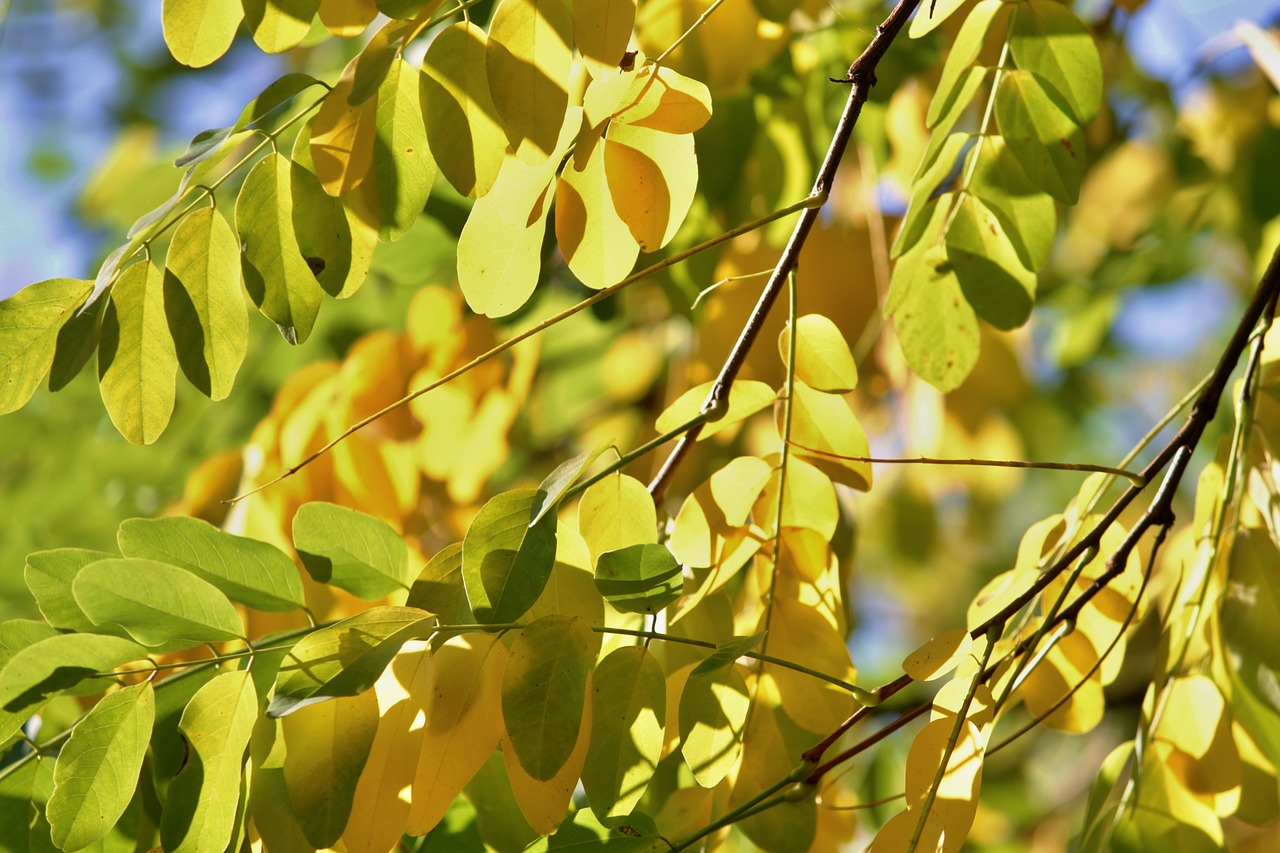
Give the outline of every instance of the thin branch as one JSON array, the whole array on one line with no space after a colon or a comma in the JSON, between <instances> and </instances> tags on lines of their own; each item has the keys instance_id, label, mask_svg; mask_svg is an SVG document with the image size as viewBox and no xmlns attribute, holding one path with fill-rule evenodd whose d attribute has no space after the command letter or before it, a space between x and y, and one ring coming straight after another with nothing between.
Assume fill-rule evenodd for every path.
<instances>
[{"instance_id":1,"label":"thin branch","mask_svg":"<svg viewBox=\"0 0 1280 853\"><path fill-rule=\"evenodd\" d=\"M791 442L792 445L808 453L841 460L887 464L919 464L940 466L997 467L1023 469L1038 469L1101 473L1122 477L1139 487L1147 485L1140 474L1122 468L1084 463L1046 462L970 458L902 457L877 457L845 455L806 446L797 442Z\"/></svg>"}]
</instances>

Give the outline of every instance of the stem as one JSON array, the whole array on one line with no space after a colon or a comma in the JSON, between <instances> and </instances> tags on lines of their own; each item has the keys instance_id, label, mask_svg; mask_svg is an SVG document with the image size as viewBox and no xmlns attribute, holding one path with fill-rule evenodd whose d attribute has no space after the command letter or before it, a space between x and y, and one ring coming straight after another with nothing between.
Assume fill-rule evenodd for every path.
<instances>
[{"instance_id":1,"label":"stem","mask_svg":"<svg viewBox=\"0 0 1280 853\"><path fill-rule=\"evenodd\" d=\"M965 459L926 457L878 457L845 455L806 446L796 442L791 443L796 447L811 454L851 461L887 464L919 464L943 466L998 467L1022 469L1039 469L1101 473L1124 478L1138 486L1146 486L1142 475L1122 468L1084 463L1044 462L969 458Z\"/></svg>"},{"instance_id":2,"label":"stem","mask_svg":"<svg viewBox=\"0 0 1280 853\"><path fill-rule=\"evenodd\" d=\"M654 60L654 66L661 66L664 60L676 49L721 6L724 0L715 0L686 31L681 34L675 41Z\"/></svg>"},{"instance_id":3,"label":"stem","mask_svg":"<svg viewBox=\"0 0 1280 853\"><path fill-rule=\"evenodd\" d=\"M560 501L567 502L584 491L592 485L667 442L683 434L706 419L706 413L699 413L695 417L665 433L658 436L626 454L622 455L616 461L581 483L576 484L565 492Z\"/></svg>"}]
</instances>

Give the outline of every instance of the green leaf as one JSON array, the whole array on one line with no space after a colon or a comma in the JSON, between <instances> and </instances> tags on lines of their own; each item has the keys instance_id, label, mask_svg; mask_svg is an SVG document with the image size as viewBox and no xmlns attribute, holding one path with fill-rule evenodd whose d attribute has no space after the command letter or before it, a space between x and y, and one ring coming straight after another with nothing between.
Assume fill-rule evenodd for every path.
<instances>
[{"instance_id":1,"label":"green leaf","mask_svg":"<svg viewBox=\"0 0 1280 853\"><path fill-rule=\"evenodd\" d=\"M402 589L408 589L413 578L408 563L408 551L404 539L383 521L361 512L329 503L316 501L305 504L299 508L293 520L293 535L295 547L308 572L318 581L342 588L365 600L375 600Z\"/></svg>"},{"instance_id":2,"label":"green leaf","mask_svg":"<svg viewBox=\"0 0 1280 853\"><path fill-rule=\"evenodd\" d=\"M152 560L132 558L113 558L98 561L81 569L73 581L72 591L77 603L96 625L118 625L140 643L153 647L175 642L191 644L223 641L245 636L244 625L234 606L217 588L187 570Z\"/></svg>"},{"instance_id":3,"label":"green leaf","mask_svg":"<svg viewBox=\"0 0 1280 853\"><path fill-rule=\"evenodd\" d=\"M536 620L525 628L512 646L502 684L502 707L507 732L520 764L535 780L550 780L563 767L572 753L578 738L583 715L587 684L595 654L595 639L590 627L576 617L553 615Z\"/></svg>"},{"instance_id":4,"label":"green leaf","mask_svg":"<svg viewBox=\"0 0 1280 853\"><path fill-rule=\"evenodd\" d=\"M222 673L201 687L184 710L178 728L188 748L187 760L170 785L160 825L161 840L166 853L224 853L232 836L240 798L245 755L259 710L258 698L250 674L242 670Z\"/></svg>"},{"instance_id":5,"label":"green leaf","mask_svg":"<svg viewBox=\"0 0 1280 853\"><path fill-rule=\"evenodd\" d=\"M216 587L233 601L267 612L285 612L305 607L304 591L296 565L286 554L268 543L227 533L200 519L176 516L157 519L129 519L122 523L116 538L123 556L148 559L184 568Z\"/></svg>"},{"instance_id":6,"label":"green leaf","mask_svg":"<svg viewBox=\"0 0 1280 853\"><path fill-rule=\"evenodd\" d=\"M234 233L217 208L207 207L192 212L179 223L169 248L164 284L164 305L179 364L190 382L212 400L226 399L246 354L248 342L248 318L240 285L239 246Z\"/></svg>"},{"instance_id":7,"label":"green leaf","mask_svg":"<svg viewBox=\"0 0 1280 853\"><path fill-rule=\"evenodd\" d=\"M897 258L906 250L918 244L928 223L928 217L922 215L922 211L933 211L934 193L955 168L955 161L969 140L971 135L964 133L950 133L946 138L935 157L918 171L913 181L909 206L890 251L892 257Z\"/></svg>"},{"instance_id":8,"label":"green leaf","mask_svg":"<svg viewBox=\"0 0 1280 853\"><path fill-rule=\"evenodd\" d=\"M959 9L967 0L923 0L912 19L908 31L909 36L914 39L920 38L939 26Z\"/></svg>"},{"instance_id":9,"label":"green leaf","mask_svg":"<svg viewBox=\"0 0 1280 853\"><path fill-rule=\"evenodd\" d=\"M662 668L650 652L642 646L625 646L614 651L598 664L592 677L592 727L590 745L582 776L583 785L593 812L606 817L627 814L635 807L653 775L662 752L666 714L666 686Z\"/></svg>"},{"instance_id":10,"label":"green leaf","mask_svg":"<svg viewBox=\"0 0 1280 853\"><path fill-rule=\"evenodd\" d=\"M625 612L644 613L657 613L680 597L683 589L682 567L664 544L641 543L601 554L596 564L595 576L596 587L604 598L616 608Z\"/></svg>"},{"instance_id":11,"label":"green leaf","mask_svg":"<svg viewBox=\"0 0 1280 853\"><path fill-rule=\"evenodd\" d=\"M79 570L93 562L117 556L111 553L82 549L65 548L34 553L27 556L24 579L43 616L54 627L77 631L94 632L97 628L76 602L72 593L72 583Z\"/></svg>"},{"instance_id":12,"label":"green leaf","mask_svg":"<svg viewBox=\"0 0 1280 853\"><path fill-rule=\"evenodd\" d=\"M928 109L926 120L927 126L933 127L943 115L956 107L957 86L962 82L977 59L998 12L1007 7L1001 0L980 0L972 9L960 29L952 45ZM968 91L970 98L976 92L976 88Z\"/></svg>"},{"instance_id":13,"label":"green leaf","mask_svg":"<svg viewBox=\"0 0 1280 853\"><path fill-rule=\"evenodd\" d=\"M32 396L54 362L56 344L61 329L73 316L73 312L82 304L92 288L92 282L72 279L52 279L30 285L0 303L0 415L20 409Z\"/></svg>"},{"instance_id":14,"label":"green leaf","mask_svg":"<svg viewBox=\"0 0 1280 853\"><path fill-rule=\"evenodd\" d=\"M682 756L700 786L710 788L718 784L737 764L741 754L743 733L750 701L745 679L737 667L727 667L707 674L691 675L685 685L679 704L679 721Z\"/></svg>"},{"instance_id":15,"label":"green leaf","mask_svg":"<svg viewBox=\"0 0 1280 853\"><path fill-rule=\"evenodd\" d=\"M411 588L406 602L407 606L420 608L436 615L442 625L469 624L475 621L469 605L462 573L462 543L453 543L440 550L428 562Z\"/></svg>"},{"instance_id":16,"label":"green leaf","mask_svg":"<svg viewBox=\"0 0 1280 853\"><path fill-rule=\"evenodd\" d=\"M555 561L556 545L556 518L550 514L533 523L546 495L539 489L521 488L499 494L485 504L470 525L463 543L462 570L469 603L478 622L485 623L502 623L516 621L531 607L543 590Z\"/></svg>"},{"instance_id":17,"label":"green leaf","mask_svg":"<svg viewBox=\"0 0 1280 853\"><path fill-rule=\"evenodd\" d=\"M1009 47L1018 68L1032 73L1053 90L1067 106L1069 114L1081 125L1096 117L1102 101L1103 75L1098 50L1088 30L1066 5L1048 0L1029 0L1018 6L1013 18L1009 41Z\"/></svg>"},{"instance_id":18,"label":"green leaf","mask_svg":"<svg viewBox=\"0 0 1280 853\"><path fill-rule=\"evenodd\" d=\"M589 808L581 808L568 815L552 835L537 839L524 849L523 853L650 853L663 853L672 849L671 843L659 837L651 819L643 813L609 819L608 825Z\"/></svg>"},{"instance_id":19,"label":"green leaf","mask_svg":"<svg viewBox=\"0 0 1280 853\"><path fill-rule=\"evenodd\" d=\"M310 30L312 21L320 4L320 0L242 0L245 20L256 44L266 53L281 53L298 45Z\"/></svg>"},{"instance_id":20,"label":"green leaf","mask_svg":"<svg viewBox=\"0 0 1280 853\"><path fill-rule=\"evenodd\" d=\"M1005 233L1013 245L1023 266L1032 271L1040 270L1047 262L1054 243L1057 229L1056 205L1051 197L1031 183L1001 136L995 135L984 138L983 145L974 147L966 161L966 167L973 166L968 187L969 192L981 199L998 218Z\"/></svg>"},{"instance_id":21,"label":"green leaf","mask_svg":"<svg viewBox=\"0 0 1280 853\"><path fill-rule=\"evenodd\" d=\"M734 636L717 644L715 651L696 666L690 673L690 677L707 675L713 673L730 665L740 657L752 650L764 639L766 632L761 632L748 636Z\"/></svg>"},{"instance_id":22,"label":"green leaf","mask_svg":"<svg viewBox=\"0 0 1280 853\"><path fill-rule=\"evenodd\" d=\"M574 485L585 471L609 446L609 442L601 441L592 450L586 451L562 463L547 476L539 486L539 490L545 494L541 505L531 523L535 524L560 504L566 491Z\"/></svg>"},{"instance_id":23,"label":"green leaf","mask_svg":"<svg viewBox=\"0 0 1280 853\"><path fill-rule=\"evenodd\" d=\"M178 362L174 343L165 318L162 272L155 264L145 261L132 265L122 273L111 292L105 311L98 357L100 388L103 401L114 425L124 437L134 444L152 444L168 425L175 403Z\"/></svg>"},{"instance_id":24,"label":"green leaf","mask_svg":"<svg viewBox=\"0 0 1280 853\"><path fill-rule=\"evenodd\" d=\"M324 293L300 252L293 224L290 161L281 154L273 152L262 159L247 175L236 202L236 228L243 251L242 264L245 286L260 311L276 324L285 340L292 344L304 343L314 324Z\"/></svg>"},{"instance_id":25,"label":"green leaf","mask_svg":"<svg viewBox=\"0 0 1280 853\"><path fill-rule=\"evenodd\" d=\"M976 317L965 297L944 246L937 242L954 198L950 193L932 202L921 240L897 260L884 310L894 321L902 350L913 371L941 391L954 390L968 375L977 359L980 339Z\"/></svg>"},{"instance_id":26,"label":"green leaf","mask_svg":"<svg viewBox=\"0 0 1280 853\"><path fill-rule=\"evenodd\" d=\"M284 774L290 803L303 833L314 848L330 848L338 841L349 819L358 782L373 745L379 718L377 696L371 691L357 696L344 697L330 703L306 708L280 722L285 741Z\"/></svg>"},{"instance_id":27,"label":"green leaf","mask_svg":"<svg viewBox=\"0 0 1280 853\"><path fill-rule=\"evenodd\" d=\"M48 637L57 636L62 633L52 626L35 619L11 619L0 623L0 666L4 665L14 654L32 644Z\"/></svg>"},{"instance_id":28,"label":"green leaf","mask_svg":"<svg viewBox=\"0 0 1280 853\"><path fill-rule=\"evenodd\" d=\"M405 234L423 211L436 176L436 166L430 155L423 115L422 101L425 96L425 78L417 68L398 58L392 63L378 90L376 129L373 153L373 170L377 180L380 228L380 238L385 241L396 241Z\"/></svg>"},{"instance_id":29,"label":"green leaf","mask_svg":"<svg viewBox=\"0 0 1280 853\"><path fill-rule=\"evenodd\" d=\"M294 72L284 75L270 84L256 97L245 106L232 129L232 133L253 125L258 126L261 121L291 99L311 86L320 85L320 81L307 74ZM294 0L300 3L310 2L310 0Z\"/></svg>"},{"instance_id":30,"label":"green leaf","mask_svg":"<svg viewBox=\"0 0 1280 853\"><path fill-rule=\"evenodd\" d=\"M57 332L57 338L48 385L51 392L59 391L78 375L96 351L100 341L102 325L106 304L106 300L99 300L94 304L86 306L82 312L74 313Z\"/></svg>"},{"instance_id":31,"label":"green leaf","mask_svg":"<svg viewBox=\"0 0 1280 853\"><path fill-rule=\"evenodd\" d=\"M147 648L127 639L97 634L75 633L47 637L15 652L0 669L0 709L14 712L40 705L54 694L83 685L90 692L102 689L101 681L93 678L99 673L110 672L125 663L147 657ZM89 679L94 679L93 684L81 685Z\"/></svg>"},{"instance_id":32,"label":"green leaf","mask_svg":"<svg viewBox=\"0 0 1280 853\"><path fill-rule=\"evenodd\" d=\"M103 838L121 817L133 796L154 723L155 710L154 691L149 681L107 695L76 725L57 759L54 788L46 810L54 841L61 850L79 850Z\"/></svg>"},{"instance_id":33,"label":"green leaf","mask_svg":"<svg viewBox=\"0 0 1280 853\"><path fill-rule=\"evenodd\" d=\"M1014 246L1004 231L1002 223L982 201L970 193L964 195L955 209L946 237L947 255L966 299L979 316L999 329L1008 330L1022 325L1030 314L1036 288L1036 275L1024 267Z\"/></svg>"},{"instance_id":34,"label":"green leaf","mask_svg":"<svg viewBox=\"0 0 1280 853\"><path fill-rule=\"evenodd\" d=\"M175 59L182 64L192 67L207 66L223 55L231 45L243 15L241 0L164 0L162 8L162 20L164 39Z\"/></svg>"},{"instance_id":35,"label":"green leaf","mask_svg":"<svg viewBox=\"0 0 1280 853\"><path fill-rule=\"evenodd\" d=\"M1029 180L1059 201L1068 204L1074 204L1078 197L1084 167L1085 147L1083 133L1066 111L1058 96L1045 90L1030 72L1018 70L1004 73L997 88L995 106L997 120L1008 147L1022 166Z\"/></svg>"},{"instance_id":36,"label":"green leaf","mask_svg":"<svg viewBox=\"0 0 1280 853\"><path fill-rule=\"evenodd\" d=\"M372 608L334 625L316 630L299 640L281 664L273 698L267 710L269 716L282 717L302 707L336 697L357 695L371 687L406 640L430 636L436 624L435 618L424 611L408 607L381 606Z\"/></svg>"},{"instance_id":37,"label":"green leaf","mask_svg":"<svg viewBox=\"0 0 1280 853\"><path fill-rule=\"evenodd\" d=\"M206 129L193 136L184 152L174 160L174 167L182 168L203 162L214 155L233 133L233 127L227 127ZM137 220L131 230L131 236L159 219L158 212L162 215L175 207L186 187L180 184L178 192L163 204L147 215Z\"/></svg>"},{"instance_id":38,"label":"green leaf","mask_svg":"<svg viewBox=\"0 0 1280 853\"><path fill-rule=\"evenodd\" d=\"M311 853L313 847L306 838L291 803L284 771L286 744L281 720L264 717L257 720L250 743L250 759L252 770L249 786L249 806L254 825L262 839L264 849L286 853Z\"/></svg>"}]
</instances>

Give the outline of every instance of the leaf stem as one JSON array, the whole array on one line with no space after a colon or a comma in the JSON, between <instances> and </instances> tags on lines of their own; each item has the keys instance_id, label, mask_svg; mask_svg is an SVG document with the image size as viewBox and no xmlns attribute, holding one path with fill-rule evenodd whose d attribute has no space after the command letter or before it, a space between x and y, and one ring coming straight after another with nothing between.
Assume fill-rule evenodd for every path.
<instances>
[{"instance_id":1,"label":"leaf stem","mask_svg":"<svg viewBox=\"0 0 1280 853\"><path fill-rule=\"evenodd\" d=\"M997 467L1024 469L1039 469L1101 473L1121 477L1138 486L1145 486L1146 482L1141 474L1121 468L1087 463L1045 462L970 458L898 457L849 456L806 446L796 442L790 444L808 453L851 461L885 464L918 464L942 466Z\"/></svg>"}]
</instances>

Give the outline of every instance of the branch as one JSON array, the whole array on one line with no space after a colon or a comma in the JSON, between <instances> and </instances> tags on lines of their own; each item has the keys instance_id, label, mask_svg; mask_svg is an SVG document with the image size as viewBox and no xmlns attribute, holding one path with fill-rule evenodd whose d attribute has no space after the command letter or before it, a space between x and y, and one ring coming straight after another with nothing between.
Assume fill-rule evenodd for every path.
<instances>
[{"instance_id":1,"label":"branch","mask_svg":"<svg viewBox=\"0 0 1280 853\"><path fill-rule=\"evenodd\" d=\"M1147 485L1140 475L1123 468L1083 463L1047 462L970 458L904 457L878 457L846 455L811 447L793 441L789 443L809 454L842 460L883 464L919 464L941 466L984 467L997 467L1023 469L1038 469L1101 473L1122 477L1139 487Z\"/></svg>"},{"instance_id":2,"label":"branch","mask_svg":"<svg viewBox=\"0 0 1280 853\"><path fill-rule=\"evenodd\" d=\"M878 26L875 37L849 68L846 77L833 82L850 83L850 94L814 184L812 195L826 199L834 182L835 174L850 140L863 106L876 82L875 70L878 64L921 0L900 0L884 21ZM728 391L740 371L774 303L797 265L801 250L820 213L821 205L803 211L778 262L702 406L702 412L713 411L727 404ZM701 428L697 427L682 437L648 488L656 504L660 504L672 477L700 434Z\"/></svg>"}]
</instances>

